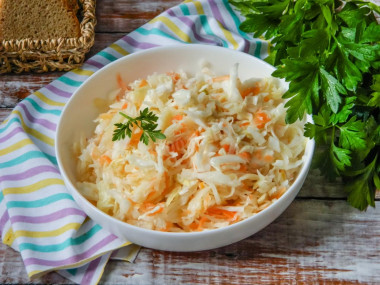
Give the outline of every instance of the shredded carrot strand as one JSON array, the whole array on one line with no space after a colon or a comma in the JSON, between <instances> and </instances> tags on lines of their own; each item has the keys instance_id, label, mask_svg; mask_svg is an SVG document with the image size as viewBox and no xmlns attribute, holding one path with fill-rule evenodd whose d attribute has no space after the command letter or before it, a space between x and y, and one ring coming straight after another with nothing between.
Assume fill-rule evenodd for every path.
<instances>
[{"instance_id":1,"label":"shredded carrot strand","mask_svg":"<svg viewBox=\"0 0 380 285\"><path fill-rule=\"evenodd\" d=\"M218 76L213 78L212 81L215 82L219 82L227 80L229 80L230 76L228 75L224 75L222 76Z\"/></svg>"},{"instance_id":2,"label":"shredded carrot strand","mask_svg":"<svg viewBox=\"0 0 380 285\"><path fill-rule=\"evenodd\" d=\"M156 205L153 203L149 202L145 202L141 204L139 209L144 213L153 209Z\"/></svg>"},{"instance_id":3,"label":"shredded carrot strand","mask_svg":"<svg viewBox=\"0 0 380 285\"><path fill-rule=\"evenodd\" d=\"M147 214L150 216L152 216L163 212L164 208L163 206L159 206L161 207L159 208L155 211L154 212Z\"/></svg>"},{"instance_id":4,"label":"shredded carrot strand","mask_svg":"<svg viewBox=\"0 0 380 285\"><path fill-rule=\"evenodd\" d=\"M250 160L251 158L251 154L248 152L241 152L240 154L239 152L239 157L240 157L246 160Z\"/></svg>"},{"instance_id":5,"label":"shredded carrot strand","mask_svg":"<svg viewBox=\"0 0 380 285\"><path fill-rule=\"evenodd\" d=\"M169 193L171 189L170 188L170 178L167 171L165 171L163 175L164 175L165 187L165 188L162 193L161 196L164 196Z\"/></svg>"},{"instance_id":6,"label":"shredded carrot strand","mask_svg":"<svg viewBox=\"0 0 380 285\"><path fill-rule=\"evenodd\" d=\"M257 127L257 128L261 129L265 127L266 123L270 121L270 119L268 115L266 113L262 112L259 112L255 114L254 121Z\"/></svg>"},{"instance_id":7,"label":"shredded carrot strand","mask_svg":"<svg viewBox=\"0 0 380 285\"><path fill-rule=\"evenodd\" d=\"M173 115L172 122L174 120L181 121L183 119L183 115L179 114L178 114L174 116Z\"/></svg>"},{"instance_id":8,"label":"shredded carrot strand","mask_svg":"<svg viewBox=\"0 0 380 285\"><path fill-rule=\"evenodd\" d=\"M171 228L173 225L174 224L170 222L166 222L166 227L159 230L161 231L168 232Z\"/></svg>"},{"instance_id":9,"label":"shredded carrot strand","mask_svg":"<svg viewBox=\"0 0 380 285\"><path fill-rule=\"evenodd\" d=\"M128 107L128 103L124 103L122 107L120 108L124 110L125 109Z\"/></svg>"},{"instance_id":10,"label":"shredded carrot strand","mask_svg":"<svg viewBox=\"0 0 380 285\"><path fill-rule=\"evenodd\" d=\"M147 83L146 79L142 79L139 85L140 88L148 85L148 81Z\"/></svg>"},{"instance_id":11,"label":"shredded carrot strand","mask_svg":"<svg viewBox=\"0 0 380 285\"><path fill-rule=\"evenodd\" d=\"M133 147L136 147L138 144L140 140L140 138L143 132L144 131L139 128L138 128L136 132L136 128L132 133L131 138L129 142L129 145Z\"/></svg>"},{"instance_id":12,"label":"shredded carrot strand","mask_svg":"<svg viewBox=\"0 0 380 285\"><path fill-rule=\"evenodd\" d=\"M149 201L152 197L153 199L153 196L157 193L154 189L152 192L150 192L146 198L146 201Z\"/></svg>"},{"instance_id":13,"label":"shredded carrot strand","mask_svg":"<svg viewBox=\"0 0 380 285\"><path fill-rule=\"evenodd\" d=\"M230 147L230 145L226 144L225 144L221 147L226 151L224 152L229 153Z\"/></svg>"},{"instance_id":14,"label":"shredded carrot strand","mask_svg":"<svg viewBox=\"0 0 380 285\"><path fill-rule=\"evenodd\" d=\"M241 124L240 123L240 127L249 126L250 124L250 122L245 122Z\"/></svg>"},{"instance_id":15,"label":"shredded carrot strand","mask_svg":"<svg viewBox=\"0 0 380 285\"><path fill-rule=\"evenodd\" d=\"M122 79L121 75L120 74L119 72L117 75L117 81L119 88L120 88L124 91L128 89L128 87Z\"/></svg>"},{"instance_id":16,"label":"shredded carrot strand","mask_svg":"<svg viewBox=\"0 0 380 285\"><path fill-rule=\"evenodd\" d=\"M123 90L119 90L121 91L117 94L116 98L117 99L115 100L119 102L122 98L124 94L124 91Z\"/></svg>"},{"instance_id":17,"label":"shredded carrot strand","mask_svg":"<svg viewBox=\"0 0 380 285\"><path fill-rule=\"evenodd\" d=\"M136 204L132 199L128 198L127 198L129 202L133 205Z\"/></svg>"},{"instance_id":18,"label":"shredded carrot strand","mask_svg":"<svg viewBox=\"0 0 380 285\"><path fill-rule=\"evenodd\" d=\"M186 142L183 138L179 138L179 139L175 141L169 145L169 150L172 152L177 152L177 153L181 151L186 145Z\"/></svg>"},{"instance_id":19,"label":"shredded carrot strand","mask_svg":"<svg viewBox=\"0 0 380 285\"><path fill-rule=\"evenodd\" d=\"M241 164L240 169L239 167L239 171L244 172L248 171L247 170L247 168L245 164Z\"/></svg>"},{"instance_id":20,"label":"shredded carrot strand","mask_svg":"<svg viewBox=\"0 0 380 285\"><path fill-rule=\"evenodd\" d=\"M194 231L198 229L198 223L195 221L189 225L189 228Z\"/></svg>"},{"instance_id":21,"label":"shredded carrot strand","mask_svg":"<svg viewBox=\"0 0 380 285\"><path fill-rule=\"evenodd\" d=\"M252 86L254 87L249 87L245 89L240 92L242 97L244 98L249 95L250 95L250 94L254 96L260 93L260 88L257 86Z\"/></svg>"},{"instance_id":22,"label":"shredded carrot strand","mask_svg":"<svg viewBox=\"0 0 380 285\"><path fill-rule=\"evenodd\" d=\"M282 187L270 197L273 199L278 199L285 193L286 189L286 187Z\"/></svg>"},{"instance_id":23,"label":"shredded carrot strand","mask_svg":"<svg viewBox=\"0 0 380 285\"><path fill-rule=\"evenodd\" d=\"M218 208L214 206L209 208L208 208L206 212L207 215L214 216L218 218L232 220L234 219L237 212L233 211L230 211Z\"/></svg>"},{"instance_id":24,"label":"shredded carrot strand","mask_svg":"<svg viewBox=\"0 0 380 285\"><path fill-rule=\"evenodd\" d=\"M271 155L265 155L264 158L265 161L268 162L272 162L274 159L275 158Z\"/></svg>"},{"instance_id":25,"label":"shredded carrot strand","mask_svg":"<svg viewBox=\"0 0 380 285\"><path fill-rule=\"evenodd\" d=\"M210 220L205 216L203 216L199 221L199 223L197 227L198 232L199 231L202 231L204 226L204 223Z\"/></svg>"},{"instance_id":26,"label":"shredded carrot strand","mask_svg":"<svg viewBox=\"0 0 380 285\"><path fill-rule=\"evenodd\" d=\"M181 78L180 75L180 74L173 72L167 72L167 76L168 75L171 77L174 84Z\"/></svg>"},{"instance_id":27,"label":"shredded carrot strand","mask_svg":"<svg viewBox=\"0 0 380 285\"><path fill-rule=\"evenodd\" d=\"M100 155L99 162L101 165L105 165L105 164L107 165L111 163L112 161L112 160L109 156L105 155L102 155L101 157Z\"/></svg>"}]
</instances>

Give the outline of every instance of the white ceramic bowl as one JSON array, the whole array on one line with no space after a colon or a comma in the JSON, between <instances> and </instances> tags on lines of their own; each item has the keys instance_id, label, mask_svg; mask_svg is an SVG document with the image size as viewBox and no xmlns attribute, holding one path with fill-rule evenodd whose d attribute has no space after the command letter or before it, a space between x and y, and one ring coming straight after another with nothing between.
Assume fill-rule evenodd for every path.
<instances>
[{"instance_id":1,"label":"white ceramic bowl","mask_svg":"<svg viewBox=\"0 0 380 285\"><path fill-rule=\"evenodd\" d=\"M160 73L182 69L191 73L198 71L202 60L206 60L217 75L228 74L232 65L239 62L239 76L242 80L252 77L268 77L274 71L274 67L248 54L220 47L200 45L179 45L151 49L126 56L104 67L89 78L73 95L65 107L57 129L56 142L56 152L59 168L67 188L78 204L92 219L111 232L122 238L143 246L160 250L179 251L194 251L210 249L228 245L243 239L257 232L269 224L285 210L293 200L299 191L307 175L312 158L314 147L314 141L309 141L306 146L303 166L295 182L281 198L270 206L256 215L234 224L223 228L208 231L185 233L172 233L149 230L131 225L116 219L104 213L95 207L79 193L76 184L76 162L72 153L73 142L79 139L80 135L84 133L88 137L92 136L95 126L94 120L100 112L93 102L95 98L106 98L109 92L118 88L115 78L118 73L122 74L123 79L127 82L143 78L155 72Z\"/></svg>"}]
</instances>

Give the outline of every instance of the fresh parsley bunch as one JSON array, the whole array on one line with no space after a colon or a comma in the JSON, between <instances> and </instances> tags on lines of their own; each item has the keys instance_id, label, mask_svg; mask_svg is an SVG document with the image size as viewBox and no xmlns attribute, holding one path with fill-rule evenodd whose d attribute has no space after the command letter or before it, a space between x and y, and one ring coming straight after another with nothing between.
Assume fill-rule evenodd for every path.
<instances>
[{"instance_id":1,"label":"fresh parsley bunch","mask_svg":"<svg viewBox=\"0 0 380 285\"><path fill-rule=\"evenodd\" d=\"M337 177L342 177L350 205L364 211L368 206L375 206L374 202L376 189L380 189L380 74L379 70L380 62L380 28L373 12L380 13L379 6L365 1L303 0L293 1L289 0L229 0L247 19L239 26L243 31L252 33L256 37L262 36L271 42L271 53L265 60L278 68L272 75L289 81L289 90L284 94L284 98L288 99L287 106L286 122L291 123L303 118L305 113L313 115L314 124L307 123L305 127L305 135L316 140L317 146L315 157L315 164L328 179L333 180Z\"/></svg>"}]
</instances>

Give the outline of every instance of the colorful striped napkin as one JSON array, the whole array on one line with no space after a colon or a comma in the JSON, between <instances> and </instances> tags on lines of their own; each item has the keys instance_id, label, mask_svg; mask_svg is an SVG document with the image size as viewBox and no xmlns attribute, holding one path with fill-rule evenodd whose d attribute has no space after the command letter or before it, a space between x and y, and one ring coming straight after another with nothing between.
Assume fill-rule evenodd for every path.
<instances>
[{"instance_id":1,"label":"colorful striped napkin","mask_svg":"<svg viewBox=\"0 0 380 285\"><path fill-rule=\"evenodd\" d=\"M75 90L90 76L107 64L121 57L133 52L158 46L197 43L222 46L246 52L261 58L267 55L268 43L254 38L237 29L243 18L229 5L227 0L201 0L197 1L187 1L163 13L148 23L114 43L88 60L81 68L69 72L20 102L0 127L0 231L3 242L21 253L29 277L39 276L50 271L56 271L74 282L84 284L96 284L101 277L105 266L110 258L121 259L132 262L137 255L138 247L111 234L89 219L67 192L58 170L54 150L54 140L56 127L63 107Z\"/></svg>"}]
</instances>

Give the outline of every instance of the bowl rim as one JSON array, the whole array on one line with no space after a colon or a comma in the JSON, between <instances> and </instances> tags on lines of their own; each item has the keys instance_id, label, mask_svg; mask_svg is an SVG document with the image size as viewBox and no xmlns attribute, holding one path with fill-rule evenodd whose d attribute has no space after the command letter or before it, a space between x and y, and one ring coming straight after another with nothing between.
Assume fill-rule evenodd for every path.
<instances>
[{"instance_id":1,"label":"bowl rim","mask_svg":"<svg viewBox=\"0 0 380 285\"><path fill-rule=\"evenodd\" d=\"M75 91L65 105L62 111L57 127L55 137L55 151L59 170L64 182L70 185L65 185L69 192L74 191L86 205L109 221L119 226L138 232L138 234L145 234L154 235L158 237L199 237L203 237L236 229L252 222L252 221L268 214L276 208L275 205L284 201L297 190L296 196L302 187L303 182L306 177L310 167L315 147L315 143L314 139L306 138L304 153L301 159L303 160L301 168L292 184L282 196L266 208L255 214L245 219L229 225L220 228L193 232L167 232L140 227L120 220L104 212L99 209L83 196L77 188L68 177L64 169L59 149L59 145L58 141L63 119L68 111L72 101L85 87L98 77L116 65L118 65L125 61L127 62L133 58L165 50L173 50L178 51L182 49L192 49L196 48L201 50L208 49L212 50L217 49L222 49L228 53L238 53L252 58L269 67L275 71L275 67L262 60L252 55L238 50L234 50L224 47L201 44L178 44L174 45L163 46L150 48L146 50L137 51L122 57L112 62L101 68L83 82L79 88ZM313 122L311 115L306 115L306 122ZM89 215L76 201L80 209ZM287 83L283 82L285 87L287 88ZM289 204L293 202L294 198L292 198ZM70 193L73 197L75 201L75 196ZM299 189L296 189L300 183Z\"/></svg>"}]
</instances>

